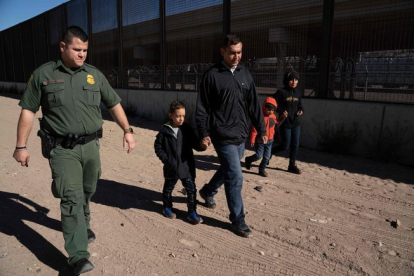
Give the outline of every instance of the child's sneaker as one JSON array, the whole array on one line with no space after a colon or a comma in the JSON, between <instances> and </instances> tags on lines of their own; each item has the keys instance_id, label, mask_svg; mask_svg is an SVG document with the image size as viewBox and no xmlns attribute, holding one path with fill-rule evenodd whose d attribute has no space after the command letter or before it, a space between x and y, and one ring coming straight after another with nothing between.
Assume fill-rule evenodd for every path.
<instances>
[{"instance_id":1,"label":"child's sneaker","mask_svg":"<svg viewBox=\"0 0 414 276\"><path fill-rule=\"evenodd\" d=\"M192 212L188 214L187 218L191 223L195 225L198 224L202 223L203 222L202 218L198 215L196 211L192 211Z\"/></svg>"},{"instance_id":2,"label":"child's sneaker","mask_svg":"<svg viewBox=\"0 0 414 276\"><path fill-rule=\"evenodd\" d=\"M290 172L296 174L301 174L301 170L294 164L292 164L288 166L288 172Z\"/></svg>"},{"instance_id":3,"label":"child's sneaker","mask_svg":"<svg viewBox=\"0 0 414 276\"><path fill-rule=\"evenodd\" d=\"M247 170L250 170L251 168L252 162L250 158L248 157L246 157L245 160L245 166Z\"/></svg>"},{"instance_id":4,"label":"child's sneaker","mask_svg":"<svg viewBox=\"0 0 414 276\"><path fill-rule=\"evenodd\" d=\"M176 214L172 212L172 209L170 208L165 208L163 211L164 216L171 219L175 219L176 218Z\"/></svg>"},{"instance_id":5,"label":"child's sneaker","mask_svg":"<svg viewBox=\"0 0 414 276\"><path fill-rule=\"evenodd\" d=\"M260 175L263 177L268 177L268 173L264 170L260 170L259 172L259 176Z\"/></svg>"}]
</instances>

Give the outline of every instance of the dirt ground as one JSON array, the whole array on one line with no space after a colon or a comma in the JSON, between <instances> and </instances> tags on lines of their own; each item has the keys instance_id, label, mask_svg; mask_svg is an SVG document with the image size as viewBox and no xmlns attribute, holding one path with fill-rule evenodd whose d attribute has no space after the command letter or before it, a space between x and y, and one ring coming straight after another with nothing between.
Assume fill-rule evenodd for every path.
<instances>
[{"instance_id":1,"label":"dirt ground","mask_svg":"<svg viewBox=\"0 0 414 276\"><path fill-rule=\"evenodd\" d=\"M253 231L253 237L247 239L235 235L230 229L224 190L220 190L215 198L218 206L215 210L205 208L202 202L197 209L205 222L194 226L186 221L186 200L180 183L174 191L174 205L178 219L170 220L162 215L161 191L163 182L162 167L154 152L153 141L161 125L134 117L130 121L136 132L137 147L129 156L122 148L122 132L112 120L105 120L103 138L101 142L102 176L91 204L92 219L91 226L98 238L89 248L95 269L85 275L288 275L414 275L414 169L395 164L387 164L361 158L332 155L300 148L298 165L303 171L302 176L286 172L287 157L273 157L268 168L269 178L263 178L257 174L257 164L249 171L243 169L244 182L243 195L247 223ZM17 100L0 93L0 158L1 166L0 189L0 275L71 275L71 269L67 266L60 223L59 200L53 197L50 189L51 175L47 160L41 156L40 140L36 135L39 125L35 122L28 144L31 155L29 167L22 167L11 157L15 145L16 125L20 111ZM196 153L197 167L197 185L199 189L211 178L219 164L212 146L206 152ZM246 150L245 156L252 154L252 150Z\"/></svg>"}]
</instances>

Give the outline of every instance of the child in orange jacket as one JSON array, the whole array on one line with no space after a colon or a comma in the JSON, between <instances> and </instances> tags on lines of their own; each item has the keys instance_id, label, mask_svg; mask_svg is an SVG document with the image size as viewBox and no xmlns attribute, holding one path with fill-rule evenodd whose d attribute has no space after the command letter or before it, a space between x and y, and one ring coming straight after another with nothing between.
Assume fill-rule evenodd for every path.
<instances>
[{"instance_id":1,"label":"child in orange jacket","mask_svg":"<svg viewBox=\"0 0 414 276\"><path fill-rule=\"evenodd\" d=\"M276 100L272 97L267 97L262 106L266 128L266 132L268 139L267 145L262 143L261 137L258 137L256 129L252 126L251 130L250 139L251 147L255 146L256 154L252 155L245 158L245 163L246 169L250 170L252 162L262 159L262 160L259 166L259 175L266 177L268 176L267 172L265 171L267 164L271 157L271 152L275 129L275 125L277 124L277 119L275 113L277 106Z\"/></svg>"}]
</instances>

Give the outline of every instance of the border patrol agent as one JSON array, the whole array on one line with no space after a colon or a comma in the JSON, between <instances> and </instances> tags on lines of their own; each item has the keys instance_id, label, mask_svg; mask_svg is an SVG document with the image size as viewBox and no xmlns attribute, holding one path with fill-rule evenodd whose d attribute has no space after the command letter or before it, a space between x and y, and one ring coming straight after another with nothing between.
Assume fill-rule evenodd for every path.
<instances>
[{"instance_id":1,"label":"border patrol agent","mask_svg":"<svg viewBox=\"0 0 414 276\"><path fill-rule=\"evenodd\" d=\"M107 107L114 120L124 131L123 141L124 149L128 143L128 154L132 151L135 146L133 134L124 111L120 103L121 99L111 87L102 73L94 67L84 62L87 56L88 38L82 29L76 26L71 26L66 31L60 44L61 56L59 60L46 63L35 70L29 80L25 91L19 104L22 108L18 124L16 149L12 157L23 166L27 166L30 158L26 145L36 113L41 106L43 115L41 122L42 153L49 161L52 173L52 194L60 200L62 230L65 241L65 248L69 255L68 262L74 269L76 275L91 271L94 267L89 260L88 244L95 239L95 235L90 228L90 217L89 202L96 190L97 182L101 174L101 165L99 151L99 139L102 135L101 129L103 122L100 107L101 102ZM50 147L45 147L46 142Z\"/></svg>"}]
</instances>

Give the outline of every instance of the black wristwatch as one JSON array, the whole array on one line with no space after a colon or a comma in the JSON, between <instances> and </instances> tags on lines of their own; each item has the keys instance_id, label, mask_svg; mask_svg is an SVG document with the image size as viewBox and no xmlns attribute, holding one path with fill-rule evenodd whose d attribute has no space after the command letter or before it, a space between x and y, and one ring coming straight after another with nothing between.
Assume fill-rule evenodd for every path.
<instances>
[{"instance_id":1,"label":"black wristwatch","mask_svg":"<svg viewBox=\"0 0 414 276\"><path fill-rule=\"evenodd\" d=\"M124 134L129 133L133 134L134 132L132 128L130 127L131 128L124 129Z\"/></svg>"}]
</instances>

